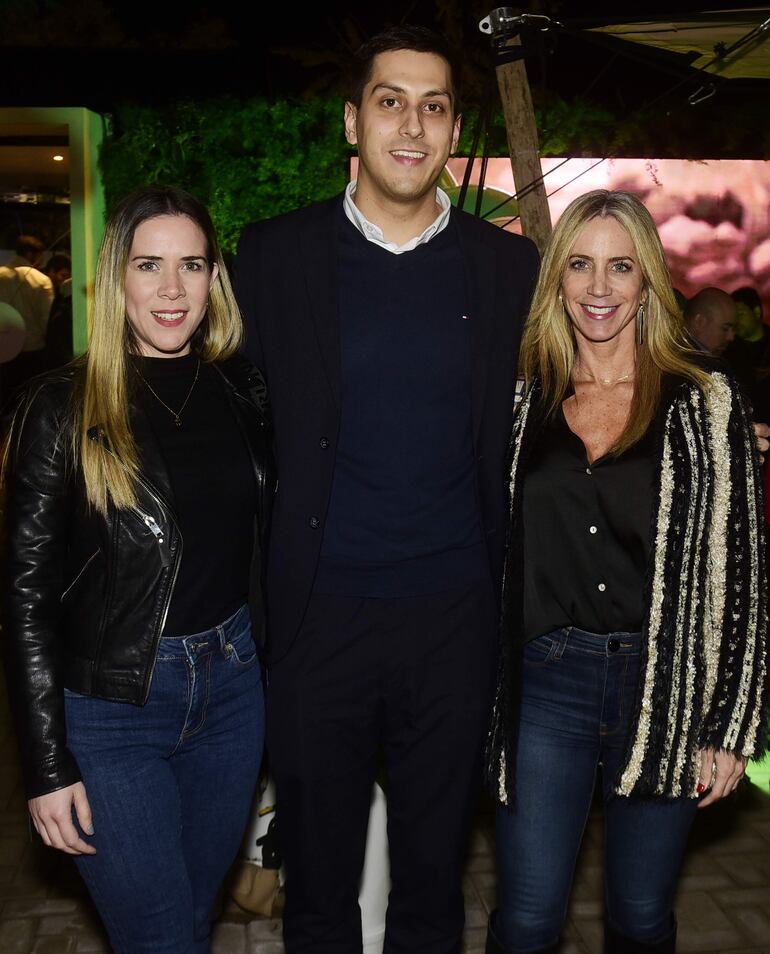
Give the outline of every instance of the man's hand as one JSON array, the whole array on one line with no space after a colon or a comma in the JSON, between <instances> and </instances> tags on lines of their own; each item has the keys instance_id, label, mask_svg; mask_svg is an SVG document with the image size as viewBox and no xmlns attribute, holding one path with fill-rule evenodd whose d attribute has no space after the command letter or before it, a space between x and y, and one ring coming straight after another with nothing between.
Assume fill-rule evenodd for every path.
<instances>
[{"instance_id":1,"label":"man's hand","mask_svg":"<svg viewBox=\"0 0 770 954\"><path fill-rule=\"evenodd\" d=\"M97 850L81 838L72 820L72 812L73 806L80 827L88 835L93 835L92 815L85 788L82 781L54 792L28 800L29 811L35 828L45 844L72 855L94 854Z\"/></svg>"}]
</instances>

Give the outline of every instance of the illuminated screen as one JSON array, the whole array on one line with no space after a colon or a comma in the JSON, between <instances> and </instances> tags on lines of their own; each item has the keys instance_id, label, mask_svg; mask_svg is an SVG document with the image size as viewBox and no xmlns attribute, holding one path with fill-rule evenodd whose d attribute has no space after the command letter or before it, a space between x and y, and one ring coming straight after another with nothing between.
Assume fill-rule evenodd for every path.
<instances>
[{"instance_id":1,"label":"illuminated screen","mask_svg":"<svg viewBox=\"0 0 770 954\"><path fill-rule=\"evenodd\" d=\"M770 161L738 160L653 160L649 159L543 158L542 165L552 218L555 222L567 204L578 195L597 188L629 190L643 200L657 224L668 258L674 286L689 298L705 286L715 286L729 292L746 285L756 288L764 302L764 320L770 324ZM514 231L521 231L515 200L508 199L515 191L509 159L495 158L488 161L481 211L489 221ZM466 159L450 159L441 182L456 202L466 165ZM476 206L477 188L470 189L464 208L472 213ZM475 161L470 185L477 187L481 160ZM351 174L355 176L355 159L351 165Z\"/></svg>"}]
</instances>

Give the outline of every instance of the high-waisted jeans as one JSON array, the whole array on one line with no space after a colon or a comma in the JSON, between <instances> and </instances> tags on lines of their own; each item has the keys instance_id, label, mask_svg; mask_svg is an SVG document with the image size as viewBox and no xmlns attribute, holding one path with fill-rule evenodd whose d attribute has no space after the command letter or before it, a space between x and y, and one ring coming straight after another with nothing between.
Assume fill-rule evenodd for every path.
<instances>
[{"instance_id":1,"label":"high-waisted jeans","mask_svg":"<svg viewBox=\"0 0 770 954\"><path fill-rule=\"evenodd\" d=\"M591 802L597 765L601 763L605 836L605 899L607 919L614 930L635 941L654 943L669 935L673 924L672 905L676 878L698 801L685 798L671 800L616 796L613 791L626 747L640 673L640 634L620 632L602 636L566 627L533 640L525 646L520 729L516 767L516 803L512 810L500 807L497 813L497 911L492 920L496 939L511 953L535 951L556 943L565 918L572 877Z\"/></svg>"},{"instance_id":2,"label":"high-waisted jeans","mask_svg":"<svg viewBox=\"0 0 770 954\"><path fill-rule=\"evenodd\" d=\"M65 693L68 746L78 761L93 814L94 835L87 838L98 853L75 859L108 931L113 949L121 954L202 954L209 950L211 909L220 885L237 852L247 819L260 765L264 734L264 707L260 668L250 627L248 610L245 606L221 625L191 636L161 639L149 697L144 707Z\"/></svg>"}]
</instances>

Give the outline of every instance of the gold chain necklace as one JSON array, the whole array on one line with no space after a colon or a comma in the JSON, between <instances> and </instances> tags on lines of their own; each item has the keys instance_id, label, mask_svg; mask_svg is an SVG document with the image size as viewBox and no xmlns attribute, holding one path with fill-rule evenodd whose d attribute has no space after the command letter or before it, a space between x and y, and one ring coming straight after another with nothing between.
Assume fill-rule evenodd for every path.
<instances>
[{"instance_id":1,"label":"gold chain necklace","mask_svg":"<svg viewBox=\"0 0 770 954\"><path fill-rule=\"evenodd\" d=\"M184 410L190 398L198 379L200 367L200 359L198 359L194 378L189 390L183 402L178 411L174 411L171 407L164 402L142 374L137 367L137 372L144 383L150 392L163 407L167 409L172 416L177 427L181 427L181 421L180 416Z\"/></svg>"},{"instance_id":2,"label":"gold chain necklace","mask_svg":"<svg viewBox=\"0 0 770 954\"><path fill-rule=\"evenodd\" d=\"M595 376L592 379L590 378L583 381L577 381L574 383L598 383L607 386L609 386L629 380L633 376L635 369L633 369L618 377L612 378L607 378Z\"/></svg>"},{"instance_id":3,"label":"gold chain necklace","mask_svg":"<svg viewBox=\"0 0 770 954\"><path fill-rule=\"evenodd\" d=\"M613 385L628 380L633 375L634 371L630 371L616 378L600 378L598 379L601 384L608 385Z\"/></svg>"}]
</instances>

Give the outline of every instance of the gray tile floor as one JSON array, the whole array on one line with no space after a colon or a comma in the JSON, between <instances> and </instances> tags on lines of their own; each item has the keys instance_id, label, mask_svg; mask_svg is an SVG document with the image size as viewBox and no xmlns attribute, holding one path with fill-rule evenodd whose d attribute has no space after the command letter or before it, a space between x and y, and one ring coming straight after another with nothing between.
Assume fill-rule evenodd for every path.
<instances>
[{"instance_id":1,"label":"gray tile floor","mask_svg":"<svg viewBox=\"0 0 770 954\"><path fill-rule=\"evenodd\" d=\"M770 794L765 773L761 784L744 784L739 798L699 814L687 855L676 904L680 926L679 949L682 954L717 952L736 954L770 954ZM0 954L83 954L110 950L71 859L36 844L30 839L13 736L0 673L0 828ZM562 954L601 954L602 827L599 813L590 817L576 876ZM469 853L464 885L466 901L465 954L483 953L486 919L495 895L492 815L482 811L478 816ZM215 929L213 954L283 954L280 921L249 917L232 902L227 902Z\"/></svg>"}]
</instances>

